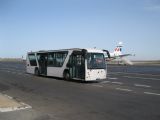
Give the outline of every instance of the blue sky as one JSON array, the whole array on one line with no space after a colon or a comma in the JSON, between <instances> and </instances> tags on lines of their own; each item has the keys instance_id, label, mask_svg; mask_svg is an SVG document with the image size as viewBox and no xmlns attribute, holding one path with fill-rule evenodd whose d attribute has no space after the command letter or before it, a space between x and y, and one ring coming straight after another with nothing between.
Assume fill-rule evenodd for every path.
<instances>
[{"instance_id":1,"label":"blue sky","mask_svg":"<svg viewBox=\"0 0 160 120\"><path fill-rule=\"evenodd\" d=\"M143 60L156 59L154 60L160 59L160 4L160 0L0 0L0 57L20 57L28 51L55 49L74 48L90 48L95 47L103 49L108 49L109 51L113 51L118 42L121 41L124 43L123 53L132 53L137 55L130 59L139 59Z\"/></svg>"}]
</instances>

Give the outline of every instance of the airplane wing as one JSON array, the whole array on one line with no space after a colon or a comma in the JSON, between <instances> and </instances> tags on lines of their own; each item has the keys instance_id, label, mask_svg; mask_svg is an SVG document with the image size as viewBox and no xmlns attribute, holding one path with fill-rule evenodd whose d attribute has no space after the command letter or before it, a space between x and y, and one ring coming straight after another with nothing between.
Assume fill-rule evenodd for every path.
<instances>
[{"instance_id":1,"label":"airplane wing","mask_svg":"<svg viewBox=\"0 0 160 120\"><path fill-rule=\"evenodd\" d=\"M106 57L106 61L111 61L116 59L120 59L122 61L126 64L130 65L134 65L133 64L130 60L125 57L130 56L132 56L132 54L122 54L124 55L120 55L111 57L110 58Z\"/></svg>"},{"instance_id":2,"label":"airplane wing","mask_svg":"<svg viewBox=\"0 0 160 120\"><path fill-rule=\"evenodd\" d=\"M117 56L120 57L132 56L132 54L124 54L122 55Z\"/></svg>"},{"instance_id":3,"label":"airplane wing","mask_svg":"<svg viewBox=\"0 0 160 120\"><path fill-rule=\"evenodd\" d=\"M124 57L121 58L121 59L124 63L129 65L133 65L133 62L132 62L128 59Z\"/></svg>"},{"instance_id":4,"label":"airplane wing","mask_svg":"<svg viewBox=\"0 0 160 120\"><path fill-rule=\"evenodd\" d=\"M105 58L108 60L113 60L119 58L127 57L128 56L132 56L132 54L124 54L122 55L114 56L110 56L110 58L108 57Z\"/></svg>"}]
</instances>

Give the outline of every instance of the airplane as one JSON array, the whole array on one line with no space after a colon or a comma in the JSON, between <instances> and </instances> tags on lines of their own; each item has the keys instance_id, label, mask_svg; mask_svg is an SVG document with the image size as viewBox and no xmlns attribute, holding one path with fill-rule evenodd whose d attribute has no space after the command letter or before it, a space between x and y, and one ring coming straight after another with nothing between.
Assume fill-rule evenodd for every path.
<instances>
[{"instance_id":1,"label":"airplane","mask_svg":"<svg viewBox=\"0 0 160 120\"><path fill-rule=\"evenodd\" d=\"M106 54L109 54L104 57L106 57L106 61L110 61L115 60L118 62L119 65L120 61L121 61L127 65L133 65L133 64L130 60L125 57L130 56L134 56L131 54L122 54L122 50L123 44L122 42L119 42L117 46L114 51L115 52L110 53L110 52Z\"/></svg>"}]
</instances>

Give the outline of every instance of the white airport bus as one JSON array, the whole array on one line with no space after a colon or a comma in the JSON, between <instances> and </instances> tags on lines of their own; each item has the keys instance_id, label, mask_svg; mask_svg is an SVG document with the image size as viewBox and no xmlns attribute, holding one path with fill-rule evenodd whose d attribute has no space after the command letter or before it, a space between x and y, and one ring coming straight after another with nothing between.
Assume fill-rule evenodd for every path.
<instances>
[{"instance_id":1,"label":"white airport bus","mask_svg":"<svg viewBox=\"0 0 160 120\"><path fill-rule=\"evenodd\" d=\"M104 55L106 52L105 50L91 49L85 49L73 48L73 49L53 50L43 51L33 52L29 52L27 53L26 62L26 69L27 73L29 73L34 74L38 76L39 75L50 76L64 78L67 80L71 79L89 81L94 81L99 80L106 79L107 73L106 64Z\"/></svg>"}]
</instances>

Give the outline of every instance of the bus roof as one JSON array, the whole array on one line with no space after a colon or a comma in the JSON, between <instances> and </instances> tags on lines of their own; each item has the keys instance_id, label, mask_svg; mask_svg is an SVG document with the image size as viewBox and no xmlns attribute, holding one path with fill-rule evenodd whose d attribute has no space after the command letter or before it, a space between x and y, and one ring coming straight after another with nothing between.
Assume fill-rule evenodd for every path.
<instances>
[{"instance_id":1,"label":"bus roof","mask_svg":"<svg viewBox=\"0 0 160 120\"><path fill-rule=\"evenodd\" d=\"M84 49L88 52L91 53L104 53L104 51L100 49L92 48L69 48L71 49L66 49L52 50L43 50L32 52L32 51L27 53L30 53L28 54L33 53L41 53L52 52L65 51L71 50L80 51Z\"/></svg>"}]
</instances>

